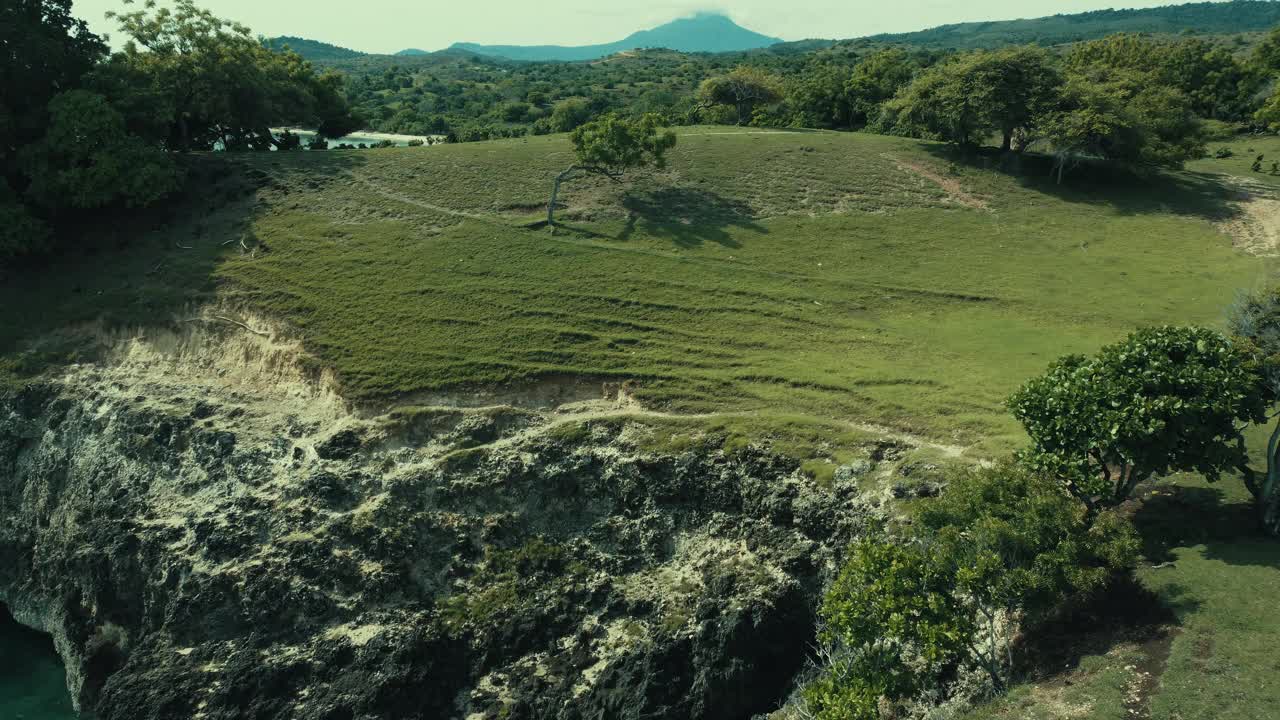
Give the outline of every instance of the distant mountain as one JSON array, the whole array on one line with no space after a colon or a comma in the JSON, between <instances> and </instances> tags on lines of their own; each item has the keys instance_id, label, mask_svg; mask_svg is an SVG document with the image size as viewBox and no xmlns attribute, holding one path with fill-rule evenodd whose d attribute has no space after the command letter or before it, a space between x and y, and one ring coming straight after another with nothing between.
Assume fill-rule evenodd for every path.
<instances>
[{"instance_id":1,"label":"distant mountain","mask_svg":"<svg viewBox=\"0 0 1280 720\"><path fill-rule=\"evenodd\" d=\"M284 36L264 40L265 45L274 50L281 50L286 46L306 59L315 62L327 62L365 57L365 53L326 43L298 37Z\"/></svg>"},{"instance_id":2,"label":"distant mountain","mask_svg":"<svg viewBox=\"0 0 1280 720\"><path fill-rule=\"evenodd\" d=\"M478 54L528 61L572 61L593 60L636 48L665 48L686 52L724 52L748 50L765 47L782 41L778 38L771 37L742 28L725 15L713 13L700 13L691 17L679 19L649 30L637 32L620 41L606 44L583 46L493 46L470 43L456 43L450 48L467 50Z\"/></svg>"},{"instance_id":3,"label":"distant mountain","mask_svg":"<svg viewBox=\"0 0 1280 720\"><path fill-rule=\"evenodd\" d=\"M432 54L433 53L423 50L414 48L410 48L395 53L396 56L423 56Z\"/></svg>"},{"instance_id":4,"label":"distant mountain","mask_svg":"<svg viewBox=\"0 0 1280 720\"><path fill-rule=\"evenodd\" d=\"M1210 34L1247 32L1265 30L1280 24L1280 3L1272 0L1231 0L1224 2L1205 2L1140 9L1103 10L1038 18L953 24L915 32L869 36L851 42L862 44L900 44L939 49L963 49L990 48L1004 45L1034 43L1047 46L1096 39L1116 32L1171 34L1187 31Z\"/></svg>"}]
</instances>

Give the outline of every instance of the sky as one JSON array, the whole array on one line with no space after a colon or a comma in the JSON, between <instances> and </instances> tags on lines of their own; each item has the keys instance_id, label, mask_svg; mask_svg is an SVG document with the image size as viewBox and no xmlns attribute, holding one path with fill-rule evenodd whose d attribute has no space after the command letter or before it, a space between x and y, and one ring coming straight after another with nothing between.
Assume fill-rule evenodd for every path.
<instances>
[{"instance_id":1,"label":"sky","mask_svg":"<svg viewBox=\"0 0 1280 720\"><path fill-rule=\"evenodd\" d=\"M1025 18L1117 7L1131 8L1178 4L1178 0L893 0L627 0L470 0L441 2L437 0L359 0L342 3L307 0L203 0L200 4L220 16L247 24L255 33L270 37L282 35L300 36L366 52L389 53L408 48L437 50L459 41L493 44L538 44L583 45L617 41L634 32L700 11L723 11L745 28L787 40L814 38L850 38L879 33L914 31L954 22ZM115 34L115 26L103 18L105 11L126 9L121 0L74 0L73 13L87 20L96 33Z\"/></svg>"}]
</instances>

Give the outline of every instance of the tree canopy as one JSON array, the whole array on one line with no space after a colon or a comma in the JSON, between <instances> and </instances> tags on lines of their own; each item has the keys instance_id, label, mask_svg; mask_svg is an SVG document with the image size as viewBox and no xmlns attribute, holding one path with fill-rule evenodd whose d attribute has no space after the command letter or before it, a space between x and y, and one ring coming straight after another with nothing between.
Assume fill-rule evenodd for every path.
<instances>
[{"instance_id":1,"label":"tree canopy","mask_svg":"<svg viewBox=\"0 0 1280 720\"><path fill-rule=\"evenodd\" d=\"M627 171L648 166L664 167L666 152L675 146L677 138L673 132L662 130L663 123L657 115L646 115L638 119L630 119L609 114L579 127L570 135L577 162L556 176L548 206L547 224L554 225L554 211L561 183L578 173L600 175L619 181Z\"/></svg>"},{"instance_id":2,"label":"tree canopy","mask_svg":"<svg viewBox=\"0 0 1280 720\"><path fill-rule=\"evenodd\" d=\"M1009 401L1009 407L1031 437L1031 445L1023 457L1039 471L1060 479L1068 490L1092 511L1123 503L1142 480L1175 471L1195 471L1215 481L1223 472L1243 468L1248 464L1241 427L1266 420L1266 399L1257 392L1258 364L1255 358L1220 334L1203 328L1166 326L1139 330L1121 342L1105 347L1094 357L1070 355L1053 363L1046 373L1027 382Z\"/></svg>"},{"instance_id":3,"label":"tree canopy","mask_svg":"<svg viewBox=\"0 0 1280 720\"><path fill-rule=\"evenodd\" d=\"M291 51L273 52L253 37L246 26L219 18L189 0L177 0L173 8L152 6L114 16L129 41L113 61L122 71L138 81L168 125L165 146L174 150L207 150L219 145L228 149L264 149L278 144L269 128L279 125L303 125L316 128L317 134L337 138L359 128L361 122L350 113L343 92L343 78L335 72L317 73L310 63Z\"/></svg>"}]
</instances>

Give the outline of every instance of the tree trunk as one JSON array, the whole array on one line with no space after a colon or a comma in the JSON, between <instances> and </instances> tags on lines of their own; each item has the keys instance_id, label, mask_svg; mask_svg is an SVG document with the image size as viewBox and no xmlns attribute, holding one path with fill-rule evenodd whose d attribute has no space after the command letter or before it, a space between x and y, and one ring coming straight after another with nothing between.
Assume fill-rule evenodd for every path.
<instances>
[{"instance_id":1,"label":"tree trunk","mask_svg":"<svg viewBox=\"0 0 1280 720\"><path fill-rule=\"evenodd\" d=\"M1278 422L1269 439L1267 450L1267 467L1266 476L1258 493L1257 500L1261 514L1261 519L1264 530L1267 534L1274 536L1280 536L1280 422Z\"/></svg>"},{"instance_id":2,"label":"tree trunk","mask_svg":"<svg viewBox=\"0 0 1280 720\"><path fill-rule=\"evenodd\" d=\"M573 165L557 175L554 181L553 188L547 208L547 222L548 226L554 226L554 211L557 200L559 188L562 182L569 177L571 173L577 169L577 165Z\"/></svg>"},{"instance_id":3,"label":"tree trunk","mask_svg":"<svg viewBox=\"0 0 1280 720\"><path fill-rule=\"evenodd\" d=\"M1010 152L1012 148L1012 142L1013 132L1010 128L1003 130L1003 136L1001 150L1004 154Z\"/></svg>"}]
</instances>

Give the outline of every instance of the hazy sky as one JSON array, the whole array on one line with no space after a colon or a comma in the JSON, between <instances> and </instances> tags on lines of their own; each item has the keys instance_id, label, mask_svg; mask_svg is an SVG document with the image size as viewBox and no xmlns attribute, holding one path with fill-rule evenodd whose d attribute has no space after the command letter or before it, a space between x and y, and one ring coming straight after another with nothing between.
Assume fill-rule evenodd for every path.
<instances>
[{"instance_id":1,"label":"hazy sky","mask_svg":"<svg viewBox=\"0 0 1280 720\"><path fill-rule=\"evenodd\" d=\"M435 51L459 40L492 44L590 44L617 41L636 30L645 29L698 10L724 11L745 28L790 40L809 38L848 38L884 32L912 31L952 22L1023 18L1115 7L1147 7L1172 4L1179 0L916 0L578 0L358 0L340 3L310 0L203 0L202 5L223 17L240 21L265 36L295 35L369 52L392 52L412 47ZM74 12L89 21L96 32L113 33L116 28L102 18L105 11L124 8L121 0L74 0Z\"/></svg>"}]
</instances>

